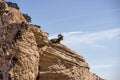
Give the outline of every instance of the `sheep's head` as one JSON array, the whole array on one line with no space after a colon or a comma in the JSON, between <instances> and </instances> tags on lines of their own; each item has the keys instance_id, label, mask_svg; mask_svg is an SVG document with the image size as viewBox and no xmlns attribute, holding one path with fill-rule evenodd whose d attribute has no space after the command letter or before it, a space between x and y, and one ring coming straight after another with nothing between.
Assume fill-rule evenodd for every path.
<instances>
[{"instance_id":1,"label":"sheep's head","mask_svg":"<svg viewBox=\"0 0 120 80\"><path fill-rule=\"evenodd\" d=\"M58 37L60 40L64 40L63 39L64 36L61 34L59 34Z\"/></svg>"}]
</instances>

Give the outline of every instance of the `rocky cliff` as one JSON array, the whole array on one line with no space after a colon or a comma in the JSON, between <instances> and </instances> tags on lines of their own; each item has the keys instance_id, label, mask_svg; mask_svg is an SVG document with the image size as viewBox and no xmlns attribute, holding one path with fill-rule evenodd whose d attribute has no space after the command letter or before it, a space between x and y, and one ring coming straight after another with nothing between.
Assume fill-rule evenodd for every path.
<instances>
[{"instance_id":1,"label":"rocky cliff","mask_svg":"<svg viewBox=\"0 0 120 80\"><path fill-rule=\"evenodd\" d=\"M20 11L19 11L14 8L8 7L6 3L1 0L0 1L0 6L4 5L5 6L3 10L1 8L0 11L0 80L103 80L103 79L96 75L90 72L89 67L87 63L83 57L79 55L74 51L73 51L65 46L65 45L58 43L50 43L48 39L48 33L39 28L35 25L30 24L26 23L26 21Z\"/></svg>"}]
</instances>

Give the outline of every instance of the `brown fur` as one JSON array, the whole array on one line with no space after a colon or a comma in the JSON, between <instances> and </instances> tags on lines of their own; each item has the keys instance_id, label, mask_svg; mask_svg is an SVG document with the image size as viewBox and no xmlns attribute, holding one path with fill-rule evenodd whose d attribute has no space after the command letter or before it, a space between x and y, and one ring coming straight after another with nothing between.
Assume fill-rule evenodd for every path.
<instances>
[{"instance_id":1,"label":"brown fur","mask_svg":"<svg viewBox=\"0 0 120 80\"><path fill-rule=\"evenodd\" d=\"M63 35L59 34L58 37L58 38L51 39L50 42L51 43L60 43L61 40L63 40Z\"/></svg>"}]
</instances>

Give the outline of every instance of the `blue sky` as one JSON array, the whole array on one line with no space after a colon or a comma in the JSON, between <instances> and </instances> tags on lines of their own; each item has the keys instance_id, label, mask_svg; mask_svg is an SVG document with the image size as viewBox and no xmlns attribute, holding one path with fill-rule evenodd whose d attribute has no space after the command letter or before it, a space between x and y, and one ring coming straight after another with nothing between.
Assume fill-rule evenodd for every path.
<instances>
[{"instance_id":1,"label":"blue sky","mask_svg":"<svg viewBox=\"0 0 120 80\"><path fill-rule=\"evenodd\" d=\"M61 42L66 45L70 48L74 50L81 55L85 57L86 60L89 64L91 68L91 72L95 73L104 78L108 80L119 80L120 78L119 73L120 75L120 69L119 71L120 65L120 41L120 4L120 0L33 0L28 1L26 0L22 1L18 0L5 0L7 1L11 1L16 2L20 6L20 10L24 13L28 13L32 18L32 23L40 25L42 28L50 34L50 38L53 38L57 36L57 34L62 33L64 36L64 41Z\"/></svg>"}]
</instances>

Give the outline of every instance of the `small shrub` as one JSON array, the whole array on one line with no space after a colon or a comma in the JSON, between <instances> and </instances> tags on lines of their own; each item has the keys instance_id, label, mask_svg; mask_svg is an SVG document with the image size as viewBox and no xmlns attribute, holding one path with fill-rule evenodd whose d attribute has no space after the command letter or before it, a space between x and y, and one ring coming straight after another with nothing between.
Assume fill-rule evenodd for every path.
<instances>
[{"instance_id":1,"label":"small shrub","mask_svg":"<svg viewBox=\"0 0 120 80\"><path fill-rule=\"evenodd\" d=\"M16 4L18 3L6 2L10 8L11 7L16 8L18 10L19 10L19 6Z\"/></svg>"},{"instance_id":2,"label":"small shrub","mask_svg":"<svg viewBox=\"0 0 120 80\"><path fill-rule=\"evenodd\" d=\"M31 22L31 17L27 14L23 14L23 15L27 22Z\"/></svg>"}]
</instances>

